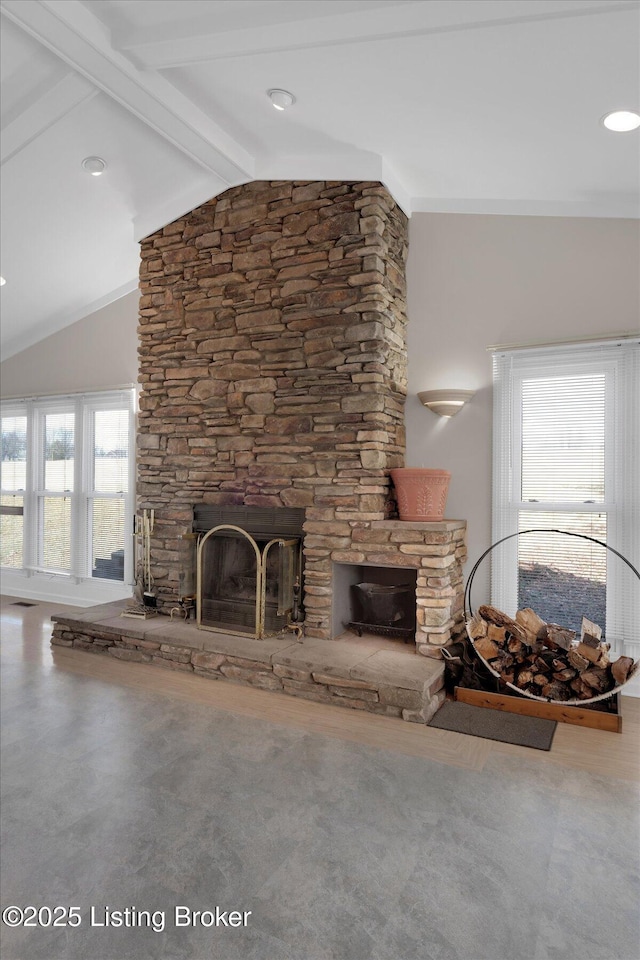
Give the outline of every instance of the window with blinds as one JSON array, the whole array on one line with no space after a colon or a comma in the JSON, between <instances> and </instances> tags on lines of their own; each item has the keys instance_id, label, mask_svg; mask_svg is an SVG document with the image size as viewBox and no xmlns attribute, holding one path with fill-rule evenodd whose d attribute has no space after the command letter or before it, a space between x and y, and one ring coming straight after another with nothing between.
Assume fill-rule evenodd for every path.
<instances>
[{"instance_id":1,"label":"window with blinds","mask_svg":"<svg viewBox=\"0 0 640 960\"><path fill-rule=\"evenodd\" d=\"M494 356L494 453L493 542L520 530L521 534L492 551L492 601L507 613L530 606L545 619L579 631L583 616L602 625L614 650L639 643L640 583L631 570L601 543L611 546L638 567L640 513L637 494L640 489L638 419L640 400L638 393L640 342L628 341L497 352Z\"/></svg>"},{"instance_id":2,"label":"window with blinds","mask_svg":"<svg viewBox=\"0 0 640 960\"><path fill-rule=\"evenodd\" d=\"M2 412L1 482L2 566L23 570L28 574L41 573L71 577L81 580L95 579L131 582L132 576L128 531L132 530L133 390L61 398L25 400Z\"/></svg>"}]
</instances>

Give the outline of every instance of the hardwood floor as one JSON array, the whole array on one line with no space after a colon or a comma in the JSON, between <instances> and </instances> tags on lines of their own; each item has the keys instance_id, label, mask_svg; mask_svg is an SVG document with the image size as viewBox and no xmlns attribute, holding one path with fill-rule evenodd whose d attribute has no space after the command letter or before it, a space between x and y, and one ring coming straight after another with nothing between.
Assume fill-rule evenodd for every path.
<instances>
[{"instance_id":1,"label":"hardwood floor","mask_svg":"<svg viewBox=\"0 0 640 960\"><path fill-rule=\"evenodd\" d=\"M525 759L542 768L552 765L622 780L640 782L640 699L622 696L623 729L621 735L559 723L551 750L546 752L478 738L306 701L229 682L217 682L141 664L120 662L110 658L59 648L52 650L49 645L51 627L49 619L58 606L42 602L30 607L16 606L16 598L2 597L1 610L3 656L67 673L80 675L116 685L163 694L168 698L210 705L216 708L294 728L309 730L334 738L431 760L464 769L481 771L497 757Z\"/></svg>"}]
</instances>

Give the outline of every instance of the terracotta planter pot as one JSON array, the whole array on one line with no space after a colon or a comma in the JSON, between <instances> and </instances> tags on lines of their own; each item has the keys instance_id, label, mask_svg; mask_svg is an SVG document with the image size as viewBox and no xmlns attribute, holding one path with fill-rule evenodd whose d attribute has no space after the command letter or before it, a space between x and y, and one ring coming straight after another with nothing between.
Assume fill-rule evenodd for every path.
<instances>
[{"instance_id":1,"label":"terracotta planter pot","mask_svg":"<svg viewBox=\"0 0 640 960\"><path fill-rule=\"evenodd\" d=\"M396 491L399 515L401 520L412 521L438 521L443 520L451 474L446 470L418 468L399 468L390 471Z\"/></svg>"}]
</instances>

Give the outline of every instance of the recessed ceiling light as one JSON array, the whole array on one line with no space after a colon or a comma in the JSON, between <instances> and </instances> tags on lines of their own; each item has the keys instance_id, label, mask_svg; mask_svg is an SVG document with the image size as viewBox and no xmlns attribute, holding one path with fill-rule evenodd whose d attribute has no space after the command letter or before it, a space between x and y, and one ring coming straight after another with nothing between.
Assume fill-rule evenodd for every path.
<instances>
[{"instance_id":1,"label":"recessed ceiling light","mask_svg":"<svg viewBox=\"0 0 640 960\"><path fill-rule=\"evenodd\" d=\"M107 165L105 161L99 157L91 156L93 157L88 157L83 160L81 166L86 172L96 177L103 174Z\"/></svg>"},{"instance_id":2,"label":"recessed ceiling light","mask_svg":"<svg viewBox=\"0 0 640 960\"><path fill-rule=\"evenodd\" d=\"M6 281L5 278L0 276L0 286L1 286L5 285Z\"/></svg>"},{"instance_id":3,"label":"recessed ceiling light","mask_svg":"<svg viewBox=\"0 0 640 960\"><path fill-rule=\"evenodd\" d=\"M603 117L602 122L607 129L614 132L630 132L640 127L640 114L631 111L623 110L609 113Z\"/></svg>"},{"instance_id":4,"label":"recessed ceiling light","mask_svg":"<svg viewBox=\"0 0 640 960\"><path fill-rule=\"evenodd\" d=\"M267 94L271 101L271 102L275 109L283 111L296 102L295 96L286 90L278 89L272 89L267 91Z\"/></svg>"}]
</instances>

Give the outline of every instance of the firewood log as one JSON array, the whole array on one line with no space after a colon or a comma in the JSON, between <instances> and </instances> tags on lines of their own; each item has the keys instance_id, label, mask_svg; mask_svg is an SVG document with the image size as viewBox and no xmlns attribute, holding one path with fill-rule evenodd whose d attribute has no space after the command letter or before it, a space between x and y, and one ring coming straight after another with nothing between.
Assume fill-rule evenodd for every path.
<instances>
[{"instance_id":1,"label":"firewood log","mask_svg":"<svg viewBox=\"0 0 640 960\"><path fill-rule=\"evenodd\" d=\"M620 656L617 660L611 663L611 673L617 686L625 683L634 664L632 657Z\"/></svg>"},{"instance_id":2,"label":"firewood log","mask_svg":"<svg viewBox=\"0 0 640 960\"><path fill-rule=\"evenodd\" d=\"M551 669L551 666L542 656L538 655L535 661L536 669L540 672L544 674L549 673Z\"/></svg>"},{"instance_id":3,"label":"firewood log","mask_svg":"<svg viewBox=\"0 0 640 960\"><path fill-rule=\"evenodd\" d=\"M467 630L470 637L475 640L487 635L488 623L476 614L469 621L467 625Z\"/></svg>"},{"instance_id":4,"label":"firewood log","mask_svg":"<svg viewBox=\"0 0 640 960\"><path fill-rule=\"evenodd\" d=\"M571 647L572 643L576 636L576 632L555 624L547 624L547 632L546 643L553 650L555 646L568 651Z\"/></svg>"},{"instance_id":5,"label":"firewood log","mask_svg":"<svg viewBox=\"0 0 640 960\"><path fill-rule=\"evenodd\" d=\"M529 684L533 681L534 675L530 669L526 668L519 671L517 677L517 686L524 687Z\"/></svg>"},{"instance_id":6,"label":"firewood log","mask_svg":"<svg viewBox=\"0 0 640 960\"><path fill-rule=\"evenodd\" d=\"M517 637L511 636L507 642L507 651L517 658L523 658L528 654L529 648L524 642Z\"/></svg>"},{"instance_id":7,"label":"firewood log","mask_svg":"<svg viewBox=\"0 0 640 960\"><path fill-rule=\"evenodd\" d=\"M499 659L492 665L501 673L511 669L515 663L514 657L505 651L501 649Z\"/></svg>"},{"instance_id":8,"label":"firewood log","mask_svg":"<svg viewBox=\"0 0 640 960\"><path fill-rule=\"evenodd\" d=\"M586 644L579 643L575 649L577 654L587 659L590 663L594 664L598 663L601 659L608 651L609 645L601 642L596 648L592 647Z\"/></svg>"},{"instance_id":9,"label":"firewood log","mask_svg":"<svg viewBox=\"0 0 640 960\"><path fill-rule=\"evenodd\" d=\"M571 693L567 685L557 681L553 681L542 688L541 693L543 696L553 700L565 701L571 699Z\"/></svg>"},{"instance_id":10,"label":"firewood log","mask_svg":"<svg viewBox=\"0 0 640 960\"><path fill-rule=\"evenodd\" d=\"M525 632L527 642L533 646L536 641L541 641L545 639L547 626L545 621L540 618L534 610L530 608L524 608L516 613L516 622L522 627Z\"/></svg>"},{"instance_id":11,"label":"firewood log","mask_svg":"<svg viewBox=\"0 0 640 960\"><path fill-rule=\"evenodd\" d=\"M488 637L484 637L475 641L475 648L479 655L486 660L495 660L500 654L500 649L496 643Z\"/></svg>"},{"instance_id":12,"label":"firewood log","mask_svg":"<svg viewBox=\"0 0 640 960\"><path fill-rule=\"evenodd\" d=\"M540 658L551 668L553 667L553 663L557 656L556 651L553 651L544 649L539 654Z\"/></svg>"},{"instance_id":13,"label":"firewood log","mask_svg":"<svg viewBox=\"0 0 640 960\"><path fill-rule=\"evenodd\" d=\"M592 647L597 647L601 641L602 635L602 628L597 624L589 620L583 616L582 621L580 642Z\"/></svg>"},{"instance_id":14,"label":"firewood log","mask_svg":"<svg viewBox=\"0 0 640 960\"><path fill-rule=\"evenodd\" d=\"M503 626L498 626L492 623L488 623L487 634L488 638L501 645L505 643L507 629Z\"/></svg>"},{"instance_id":15,"label":"firewood log","mask_svg":"<svg viewBox=\"0 0 640 960\"><path fill-rule=\"evenodd\" d=\"M515 620L496 608L488 605L479 606L479 613L482 618L500 627L504 627L513 635L524 641L527 640L523 629Z\"/></svg>"},{"instance_id":16,"label":"firewood log","mask_svg":"<svg viewBox=\"0 0 640 960\"><path fill-rule=\"evenodd\" d=\"M612 687L612 681L606 670L597 667L593 667L580 675L582 681L590 687L597 693L603 693Z\"/></svg>"},{"instance_id":17,"label":"firewood log","mask_svg":"<svg viewBox=\"0 0 640 960\"><path fill-rule=\"evenodd\" d=\"M558 681L565 682L572 680L576 676L577 672L573 667L567 667L563 669L553 673L553 679Z\"/></svg>"},{"instance_id":18,"label":"firewood log","mask_svg":"<svg viewBox=\"0 0 640 960\"><path fill-rule=\"evenodd\" d=\"M589 685L584 683L580 675L570 682L571 690L581 699L591 698L593 695L593 691Z\"/></svg>"},{"instance_id":19,"label":"firewood log","mask_svg":"<svg viewBox=\"0 0 640 960\"><path fill-rule=\"evenodd\" d=\"M577 649L573 648L568 653L568 661L573 667L579 671L583 671L589 668L590 662L589 660L578 653Z\"/></svg>"}]
</instances>

